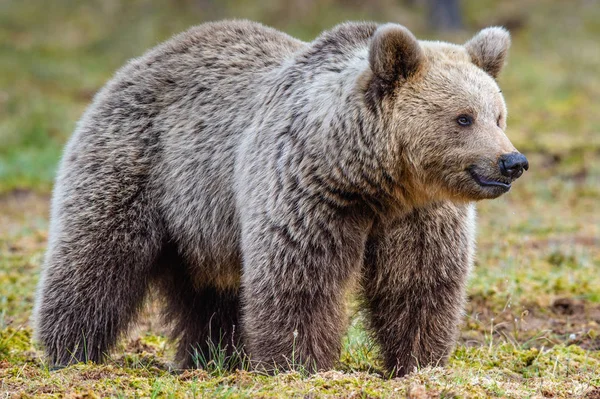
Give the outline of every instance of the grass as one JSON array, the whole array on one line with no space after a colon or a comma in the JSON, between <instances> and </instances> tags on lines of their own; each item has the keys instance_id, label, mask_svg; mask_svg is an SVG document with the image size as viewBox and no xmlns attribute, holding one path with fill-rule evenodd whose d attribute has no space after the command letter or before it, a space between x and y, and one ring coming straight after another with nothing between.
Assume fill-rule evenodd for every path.
<instances>
[{"instance_id":1,"label":"grass","mask_svg":"<svg viewBox=\"0 0 600 399\"><path fill-rule=\"evenodd\" d=\"M422 9L384 0L365 3L330 0L299 2L292 8L274 0L258 3L231 0L200 6L201 0L181 0L170 2L95 0L84 2L57 0L50 7L31 0L6 0L0 3L0 397L297 397L518 397L600 397L600 113L596 112L600 99L600 52L596 51L600 28L600 7L591 1L525 0L464 0L464 18L471 32L441 35L426 32ZM384 377L377 349L363 329L360 314L350 311L350 326L336 370L312 375L296 371L269 376L247 370L229 372L224 356L198 370L176 371L171 364L174 348L150 306L139 326L121 342L106 365L81 364L51 372L31 340L30 313L47 237L49 194L62 147L91 98L121 64L172 35L200 21L233 16L259 20L307 40L329 26L346 19L391 20L406 24L420 36L465 41L477 28L497 23L512 26L513 43L508 66L499 80L509 107L509 135L516 146L529 157L531 168L507 196L479 204L478 256L468 290L469 301L459 342L446 368L422 368L403 380Z\"/></svg>"}]
</instances>

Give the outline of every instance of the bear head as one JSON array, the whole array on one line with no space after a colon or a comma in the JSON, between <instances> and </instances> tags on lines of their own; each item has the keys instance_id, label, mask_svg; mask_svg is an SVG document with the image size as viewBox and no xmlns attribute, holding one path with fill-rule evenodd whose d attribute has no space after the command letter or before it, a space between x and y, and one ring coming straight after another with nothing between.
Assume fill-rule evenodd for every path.
<instances>
[{"instance_id":1,"label":"bear head","mask_svg":"<svg viewBox=\"0 0 600 399\"><path fill-rule=\"evenodd\" d=\"M369 73L366 90L367 99L377 98L388 140L388 150L396 155L396 163L401 170L403 183L424 202L442 200L471 201L498 197L509 190L512 182L529 168L525 157L517 151L505 134L507 111L502 93L495 80L502 68L510 45L510 35L505 29L497 27L484 29L462 46L440 42L418 41L408 29L396 24L386 24L377 28L369 44Z\"/></svg>"}]
</instances>

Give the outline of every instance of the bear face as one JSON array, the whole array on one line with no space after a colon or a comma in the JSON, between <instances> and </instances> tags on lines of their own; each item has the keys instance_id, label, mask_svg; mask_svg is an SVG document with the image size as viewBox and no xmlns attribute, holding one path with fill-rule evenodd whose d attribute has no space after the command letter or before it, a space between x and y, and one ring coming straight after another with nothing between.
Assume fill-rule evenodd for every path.
<instances>
[{"instance_id":1,"label":"bear face","mask_svg":"<svg viewBox=\"0 0 600 399\"><path fill-rule=\"evenodd\" d=\"M409 176L411 189L424 202L440 200L471 201L498 197L509 190L512 182L529 167L526 158L517 151L505 134L507 110L501 91L495 80L502 67L510 42L509 32L501 28L486 28L463 46L437 42L417 41L409 31L398 25L389 24L379 28L373 38L370 48L370 66L374 75L371 82L380 91L391 93L383 101L388 112L390 141L402 149L397 151L398 163L406 172L402 175Z\"/></svg>"}]
</instances>

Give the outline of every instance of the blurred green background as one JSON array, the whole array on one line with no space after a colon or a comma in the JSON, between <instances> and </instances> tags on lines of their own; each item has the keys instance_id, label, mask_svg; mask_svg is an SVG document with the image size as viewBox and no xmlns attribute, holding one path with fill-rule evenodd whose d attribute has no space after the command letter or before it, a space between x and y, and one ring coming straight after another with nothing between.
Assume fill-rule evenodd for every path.
<instances>
[{"instance_id":1,"label":"blurred green background","mask_svg":"<svg viewBox=\"0 0 600 399\"><path fill-rule=\"evenodd\" d=\"M192 25L205 21L226 18L246 18L260 21L305 40L311 40L323 30L345 20L394 21L405 25L419 37L462 42L482 27L498 24L507 26L514 37L508 65L500 79L509 107L509 135L521 152L546 154L544 162L564 163L562 172L585 178L594 166L600 146L600 46L600 2L591 0L508 0L504 1L470 0L459 2L462 29L435 32L427 0L289 0L242 1L238 0L172 0L168 1L132 0L51 0L1 0L0 5L0 193L17 188L46 191L50 189L62 147L92 96L127 59L141 55L149 48Z\"/></svg>"}]
</instances>

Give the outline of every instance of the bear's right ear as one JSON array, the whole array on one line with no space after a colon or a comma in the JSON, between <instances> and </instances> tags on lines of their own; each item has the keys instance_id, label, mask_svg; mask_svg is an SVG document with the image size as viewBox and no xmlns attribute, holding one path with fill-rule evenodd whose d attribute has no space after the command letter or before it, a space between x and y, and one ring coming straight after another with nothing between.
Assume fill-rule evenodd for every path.
<instances>
[{"instance_id":1,"label":"bear's right ear","mask_svg":"<svg viewBox=\"0 0 600 399\"><path fill-rule=\"evenodd\" d=\"M393 82L399 79L407 79L416 73L423 61L424 56L421 46L413 34L407 29L400 25L391 23L380 26L374 33L369 50L369 62L373 73L385 82Z\"/></svg>"}]
</instances>

